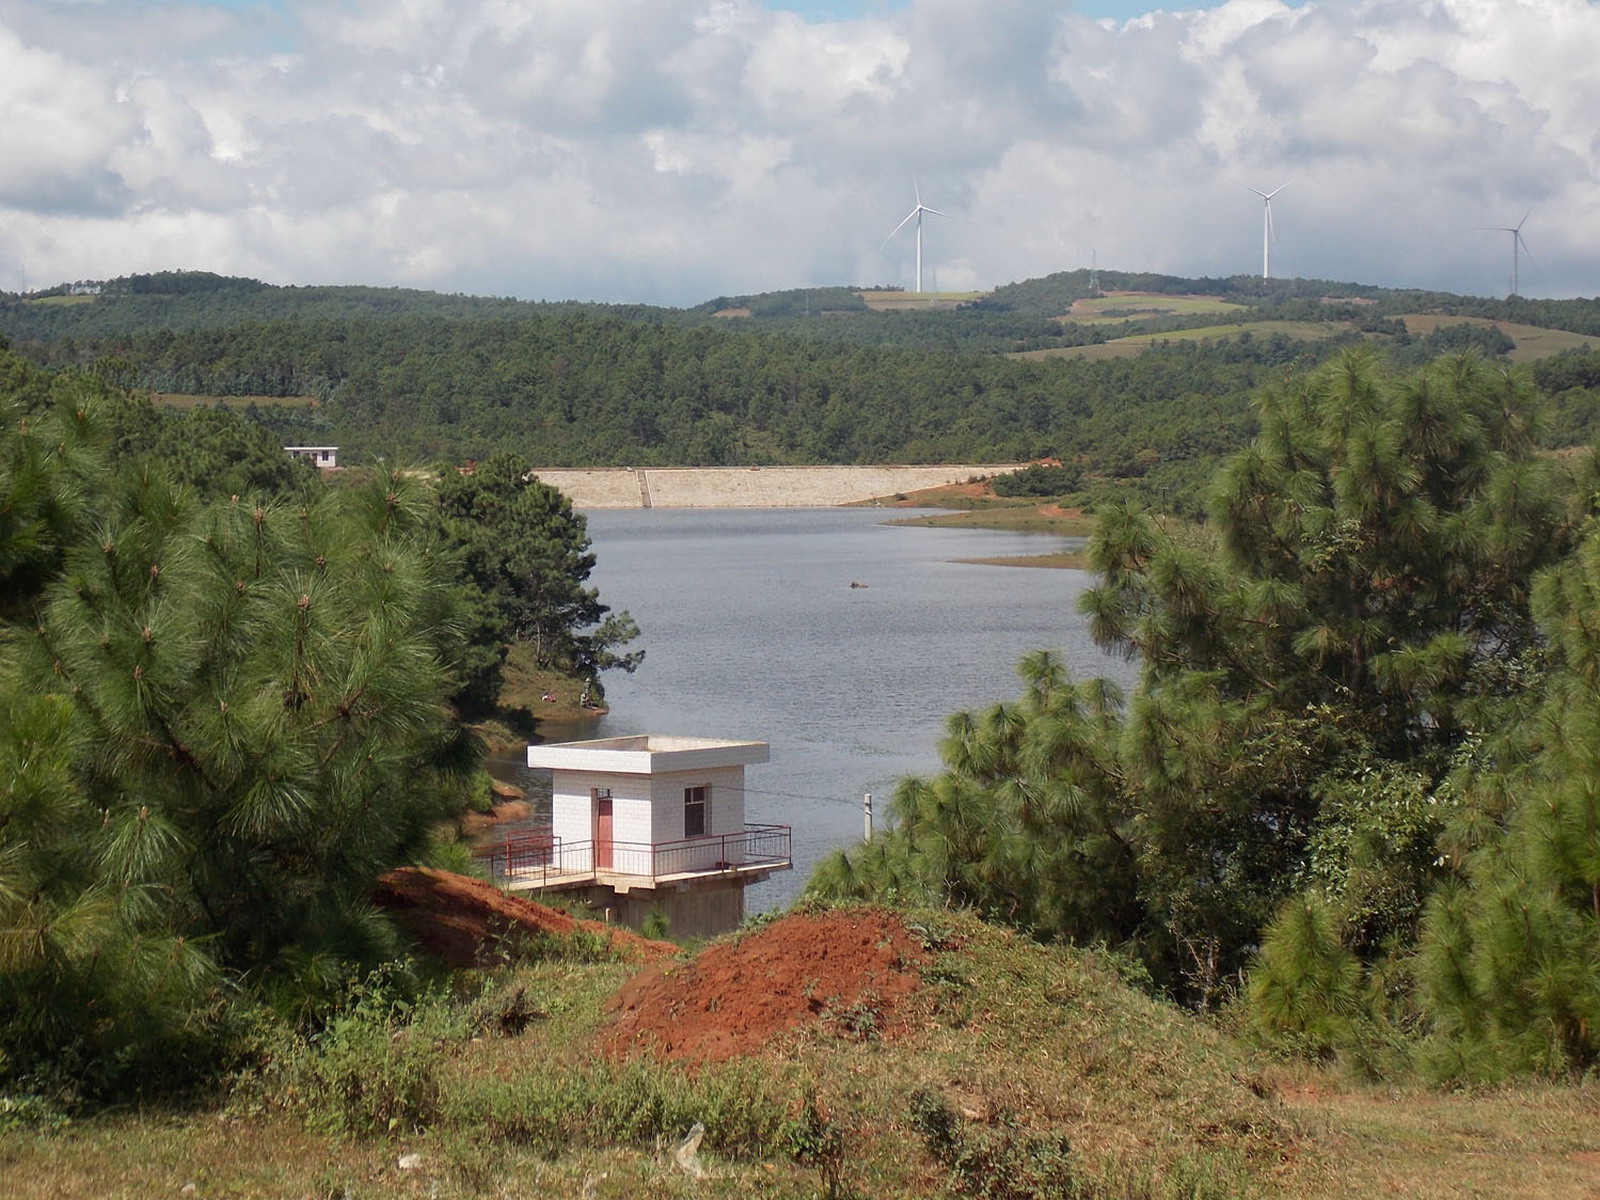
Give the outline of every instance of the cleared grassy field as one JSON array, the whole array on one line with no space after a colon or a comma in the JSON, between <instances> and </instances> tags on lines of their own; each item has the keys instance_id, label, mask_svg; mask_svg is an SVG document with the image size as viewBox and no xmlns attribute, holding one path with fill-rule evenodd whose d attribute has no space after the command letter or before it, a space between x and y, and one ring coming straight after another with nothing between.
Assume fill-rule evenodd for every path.
<instances>
[{"instance_id":1,"label":"cleared grassy field","mask_svg":"<svg viewBox=\"0 0 1600 1200\"><path fill-rule=\"evenodd\" d=\"M1424 336L1439 328L1465 324L1477 327L1500 329L1516 343L1516 348L1507 356L1514 362L1534 361L1570 350L1581 350L1595 345L1598 340L1583 335L1511 322L1488 319L1430 314L1415 314L1402 317L1408 331L1416 336Z\"/></svg>"},{"instance_id":2,"label":"cleared grassy field","mask_svg":"<svg viewBox=\"0 0 1600 1200\"><path fill-rule=\"evenodd\" d=\"M858 293L869 309L876 311L929 310L952 307L960 303L977 299L989 293L981 291L957 292L881 292L867 291Z\"/></svg>"},{"instance_id":3,"label":"cleared grassy field","mask_svg":"<svg viewBox=\"0 0 1600 1200\"><path fill-rule=\"evenodd\" d=\"M1262 321L1241 325L1233 324L1209 326L1150 335L1138 335L1115 339L1096 345L1019 352L1013 357L1032 358L1079 356L1093 360L1131 357L1142 353L1163 342L1218 340L1230 340L1247 331L1255 337L1268 337L1275 333L1281 333L1294 340L1324 340L1348 331L1351 326L1347 322Z\"/></svg>"},{"instance_id":4,"label":"cleared grassy field","mask_svg":"<svg viewBox=\"0 0 1600 1200\"><path fill-rule=\"evenodd\" d=\"M57 295L35 298L27 302L32 304L50 306L66 306L92 303L97 299L95 295Z\"/></svg>"},{"instance_id":5,"label":"cleared grassy field","mask_svg":"<svg viewBox=\"0 0 1600 1200\"><path fill-rule=\"evenodd\" d=\"M1247 307L1209 296L1174 296L1152 293L1122 293L1083 299L1074 302L1069 312L1059 319L1085 325L1116 324L1128 319L1128 313L1137 314L1136 318L1173 315L1218 314L1249 311Z\"/></svg>"},{"instance_id":6,"label":"cleared grassy field","mask_svg":"<svg viewBox=\"0 0 1600 1200\"><path fill-rule=\"evenodd\" d=\"M1030 358L1077 356L1092 360L1134 357L1163 342L1231 339L1246 331L1259 338L1281 333L1294 340L1325 340L1350 331L1349 322L1277 321L1270 320L1242 324L1221 324L1155 334L1138 334L1090 346L1058 348L1020 352L1013 357ZM1485 328L1499 328L1517 344L1508 357L1513 362L1532 362L1570 350L1579 350L1593 346L1600 340L1573 333L1505 321L1436 314L1415 314L1401 317L1411 335L1424 336L1440 328L1465 324ZM1095 324L1093 320L1079 323Z\"/></svg>"}]
</instances>

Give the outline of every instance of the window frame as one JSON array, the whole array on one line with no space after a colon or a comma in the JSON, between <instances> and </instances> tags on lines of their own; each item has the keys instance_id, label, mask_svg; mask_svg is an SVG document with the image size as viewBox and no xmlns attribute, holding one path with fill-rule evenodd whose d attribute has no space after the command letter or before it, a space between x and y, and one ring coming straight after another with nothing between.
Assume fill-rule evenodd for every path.
<instances>
[{"instance_id":1,"label":"window frame","mask_svg":"<svg viewBox=\"0 0 1600 1200\"><path fill-rule=\"evenodd\" d=\"M710 829L710 796L711 790L709 785L699 785L684 788L684 837L688 839L708 836ZM698 814L699 831L691 831L691 814Z\"/></svg>"}]
</instances>

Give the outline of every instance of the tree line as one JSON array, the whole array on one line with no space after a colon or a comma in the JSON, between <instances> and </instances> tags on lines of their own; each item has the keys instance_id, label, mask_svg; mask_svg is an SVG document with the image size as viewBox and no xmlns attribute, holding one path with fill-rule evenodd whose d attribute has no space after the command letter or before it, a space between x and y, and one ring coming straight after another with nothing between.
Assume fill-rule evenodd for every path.
<instances>
[{"instance_id":1,"label":"tree line","mask_svg":"<svg viewBox=\"0 0 1600 1200\"><path fill-rule=\"evenodd\" d=\"M281 407L262 402L249 414L284 442L336 443L351 462L396 454L456 466L506 448L542 465L752 465L1072 459L1089 478L1114 481L1113 489L1150 476L1149 495L1192 488L1193 464L1240 446L1251 430L1248 395L1273 369L1324 349L1275 337L1213 345L1179 344L1135 358L1091 363L857 346L719 324L685 328L574 310L492 322L426 317L288 321L194 330L151 329L101 338L28 343L19 347L43 365L89 367L128 387L201 396L300 398Z\"/></svg>"}]
</instances>

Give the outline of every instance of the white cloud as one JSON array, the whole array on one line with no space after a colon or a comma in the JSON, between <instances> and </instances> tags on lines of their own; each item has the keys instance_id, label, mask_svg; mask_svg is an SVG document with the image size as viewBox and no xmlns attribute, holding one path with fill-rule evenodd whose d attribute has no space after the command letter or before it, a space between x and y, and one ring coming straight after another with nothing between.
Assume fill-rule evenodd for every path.
<instances>
[{"instance_id":1,"label":"white cloud","mask_svg":"<svg viewBox=\"0 0 1600 1200\"><path fill-rule=\"evenodd\" d=\"M26 45L8 29L0 27L0 119L6 132L0 139L0 204L90 213L117 203L122 181L108 167L107 158L119 145L139 136L132 109L120 101L109 78L56 52Z\"/></svg>"},{"instance_id":2,"label":"white cloud","mask_svg":"<svg viewBox=\"0 0 1600 1200\"><path fill-rule=\"evenodd\" d=\"M811 21L746 0L312 0L243 9L138 0L0 0L0 288L180 266L244 273L281 282L370 282L525 295L691 303L718 293L841 282L911 284L914 242L882 239L912 204L911 180L950 220L927 222L924 267L944 287L981 286L1087 264L1188 274L1250 273L1260 262L1260 203L1241 187L1294 182L1275 203L1277 272L1494 294L1504 286L1510 252L1481 226L1513 223L1532 206L1522 288L1532 295L1600 292L1600 148L1591 114L1600 109L1600 8L1588 0L1235 0L1206 11L1157 12L1122 24L1087 19L1066 0L917 0L851 20Z\"/></svg>"}]
</instances>

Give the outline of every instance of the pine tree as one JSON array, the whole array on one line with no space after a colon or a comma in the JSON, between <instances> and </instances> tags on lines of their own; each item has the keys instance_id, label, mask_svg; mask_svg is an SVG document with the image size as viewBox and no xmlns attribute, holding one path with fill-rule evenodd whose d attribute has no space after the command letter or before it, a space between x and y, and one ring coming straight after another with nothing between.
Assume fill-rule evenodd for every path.
<instances>
[{"instance_id":1,"label":"pine tree","mask_svg":"<svg viewBox=\"0 0 1600 1200\"><path fill-rule=\"evenodd\" d=\"M433 828L459 808L476 753L445 706L456 594L451 565L440 552L431 489L403 473L380 475L357 489L328 489L302 503L247 499L207 504L147 459L112 473L104 444L84 435L88 464L69 471L99 486L77 489L73 520L51 523L55 568L0 643L0 770L0 1013L0 1074L36 1068L40 1060L98 1062L108 1076L164 1062L176 1069L209 1025L200 1015L227 979L294 994L341 982L347 971L391 955L398 943L367 897L377 874L421 854ZM93 426L93 408L37 415L38 426ZM12 464L41 458L35 444L15 436L5 448ZM10 558L28 562L38 538Z\"/></svg>"},{"instance_id":2,"label":"pine tree","mask_svg":"<svg viewBox=\"0 0 1600 1200\"><path fill-rule=\"evenodd\" d=\"M446 540L458 555L463 578L461 606L471 625L456 696L466 712L491 710L497 698L508 643L521 641L532 646L538 665L593 681L602 670L614 668L632 672L642 660L644 652L618 653L639 632L628 613L613 614L599 599L597 590L584 586L595 563L583 518L560 492L533 477L531 466L517 454L499 453L479 464L470 475L448 474L439 486L438 507Z\"/></svg>"},{"instance_id":3,"label":"pine tree","mask_svg":"<svg viewBox=\"0 0 1600 1200\"><path fill-rule=\"evenodd\" d=\"M1600 977L1593 966L1600 956L1600 620L1600 533L1592 530L1571 559L1539 579L1534 606L1548 634L1553 664L1542 710L1519 730L1523 754L1462 774L1471 802L1450 834L1459 851L1462 880L1433 898L1421 941L1423 999L1438 1033L1431 1046L1435 1069L1444 1075L1492 1076L1529 1070L1551 1072L1590 1067L1600 1059Z\"/></svg>"},{"instance_id":4,"label":"pine tree","mask_svg":"<svg viewBox=\"0 0 1600 1200\"><path fill-rule=\"evenodd\" d=\"M1539 633L1528 609L1529 580L1570 546L1572 525L1553 466L1535 452L1535 400L1525 379L1466 355L1399 377L1359 350L1308 373L1291 372L1257 398L1260 436L1223 468L1212 490L1210 523L1197 529L1126 507L1102 513L1089 553L1100 582L1082 601L1097 641L1140 662L1140 684L1124 708L1097 705L1056 674L1029 667L1023 700L975 717L953 717L943 752L946 772L897 796L895 836L908 848L878 858L950 898L1048 936L1111 940L1135 947L1156 979L1197 1005L1216 1001L1251 964L1270 916L1302 888L1343 922L1339 940L1370 962L1410 938L1439 869L1431 849L1445 814L1423 804L1463 746L1524 704L1538 675ZM858 857L848 875L852 889L866 890L875 868Z\"/></svg>"},{"instance_id":5,"label":"pine tree","mask_svg":"<svg viewBox=\"0 0 1600 1200\"><path fill-rule=\"evenodd\" d=\"M1340 916L1314 895L1305 894L1288 899L1281 907L1262 945L1259 964L1249 981L1249 1009L1258 1026L1274 1034L1293 1033L1320 1051L1328 1051L1350 1040L1352 1019L1360 1004L1361 966L1340 939Z\"/></svg>"}]
</instances>

